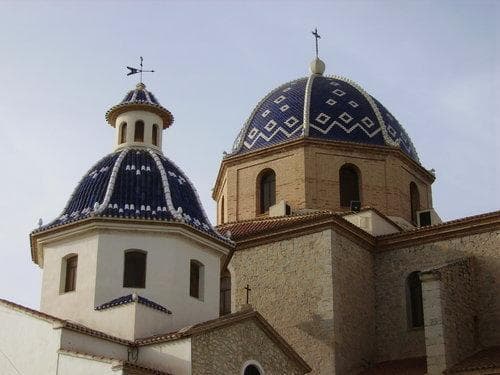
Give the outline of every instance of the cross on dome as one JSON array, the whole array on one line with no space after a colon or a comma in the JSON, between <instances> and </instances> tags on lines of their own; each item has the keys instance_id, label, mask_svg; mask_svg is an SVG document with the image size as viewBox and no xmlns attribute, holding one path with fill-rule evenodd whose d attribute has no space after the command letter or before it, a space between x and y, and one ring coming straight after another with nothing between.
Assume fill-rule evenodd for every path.
<instances>
[{"instance_id":1,"label":"cross on dome","mask_svg":"<svg viewBox=\"0 0 500 375\"><path fill-rule=\"evenodd\" d=\"M316 27L312 33L313 37L314 35L315 41L316 58L310 63L310 72L311 74L315 74L322 75L323 74L325 70L325 66L324 62L320 59L319 58L319 52L318 41L321 37L318 32L317 28Z\"/></svg>"}]
</instances>

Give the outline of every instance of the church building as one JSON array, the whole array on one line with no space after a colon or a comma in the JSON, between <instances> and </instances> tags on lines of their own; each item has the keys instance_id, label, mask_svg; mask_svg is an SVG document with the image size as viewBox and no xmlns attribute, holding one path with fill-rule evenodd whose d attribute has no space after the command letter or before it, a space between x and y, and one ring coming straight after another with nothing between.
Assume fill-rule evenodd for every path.
<instances>
[{"instance_id":1,"label":"church building","mask_svg":"<svg viewBox=\"0 0 500 375\"><path fill-rule=\"evenodd\" d=\"M442 223L433 207L432 184L437 176L422 165L409 135L389 110L354 81L343 77L325 75L325 63L316 57L310 65L310 73L271 90L253 109L229 152L223 156L212 197L217 203L217 226L213 227L188 176L162 152L162 135L174 122L173 116L141 82L105 114L106 122L115 129L115 149L95 163L82 178L59 216L30 233L32 261L43 270L40 312L0 299L0 373L5 375L186 374L248 375L317 374L500 374L500 211Z\"/></svg>"}]
</instances>

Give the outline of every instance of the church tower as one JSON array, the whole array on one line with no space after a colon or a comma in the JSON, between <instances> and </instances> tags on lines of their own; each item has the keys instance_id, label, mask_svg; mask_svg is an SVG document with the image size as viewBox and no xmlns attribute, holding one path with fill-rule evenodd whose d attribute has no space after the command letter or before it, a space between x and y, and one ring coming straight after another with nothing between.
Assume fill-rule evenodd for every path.
<instances>
[{"instance_id":1,"label":"church tower","mask_svg":"<svg viewBox=\"0 0 500 375\"><path fill-rule=\"evenodd\" d=\"M34 230L30 235L33 261L43 269L41 311L131 340L150 335L167 332L219 316L219 285L221 260L232 248L231 241L222 236L211 226L194 187L179 167L162 154L162 132L173 124L173 116L141 82L132 90L127 93L122 101L107 111L106 120L116 130L114 151L101 159L84 175L59 216L53 221Z\"/></svg>"},{"instance_id":2,"label":"church tower","mask_svg":"<svg viewBox=\"0 0 500 375\"><path fill-rule=\"evenodd\" d=\"M344 77L324 75L325 63L316 57L310 65L310 75L286 83L272 90L258 102L243 126L230 153L224 156L216 182L213 197L218 204L218 224L269 216L278 216L315 210L327 210L338 212L357 210L361 207L373 207L404 226L417 225L417 211L432 208L431 185L435 176L421 165L413 143L401 124L381 103L353 81Z\"/></svg>"}]
</instances>

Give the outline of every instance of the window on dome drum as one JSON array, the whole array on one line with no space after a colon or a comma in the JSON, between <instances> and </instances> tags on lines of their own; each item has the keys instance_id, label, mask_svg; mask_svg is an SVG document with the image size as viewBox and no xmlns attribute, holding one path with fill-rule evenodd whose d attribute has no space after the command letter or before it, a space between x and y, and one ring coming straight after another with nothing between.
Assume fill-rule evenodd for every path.
<instances>
[{"instance_id":1,"label":"window on dome drum","mask_svg":"<svg viewBox=\"0 0 500 375\"><path fill-rule=\"evenodd\" d=\"M228 271L225 271L222 275L220 281L220 316L225 315L231 313L231 277Z\"/></svg>"},{"instance_id":2,"label":"window on dome drum","mask_svg":"<svg viewBox=\"0 0 500 375\"><path fill-rule=\"evenodd\" d=\"M259 179L259 199L260 203L259 212L262 214L268 212L270 207L276 203L276 176L274 170L268 169L262 172Z\"/></svg>"},{"instance_id":3,"label":"window on dome drum","mask_svg":"<svg viewBox=\"0 0 500 375\"><path fill-rule=\"evenodd\" d=\"M407 289L407 300L408 314L409 324L410 328L420 328L424 326L423 300L422 297L422 289L419 270L409 274L406 285Z\"/></svg>"},{"instance_id":4,"label":"window on dome drum","mask_svg":"<svg viewBox=\"0 0 500 375\"><path fill-rule=\"evenodd\" d=\"M411 219L414 224L417 224L417 213L420 209L420 197L418 188L416 184L417 183L411 182L410 185L410 195L411 215Z\"/></svg>"},{"instance_id":5,"label":"window on dome drum","mask_svg":"<svg viewBox=\"0 0 500 375\"><path fill-rule=\"evenodd\" d=\"M153 145L158 146L158 126L157 124L153 124L152 131L152 141Z\"/></svg>"},{"instance_id":6,"label":"window on dome drum","mask_svg":"<svg viewBox=\"0 0 500 375\"><path fill-rule=\"evenodd\" d=\"M144 142L144 122L140 120L138 122L137 120L135 124L134 135L134 141L137 142Z\"/></svg>"},{"instance_id":7,"label":"window on dome drum","mask_svg":"<svg viewBox=\"0 0 500 375\"><path fill-rule=\"evenodd\" d=\"M203 264L198 261L194 260L190 260L190 296L199 299L203 299L203 292L204 272L204 268Z\"/></svg>"},{"instance_id":8,"label":"window on dome drum","mask_svg":"<svg viewBox=\"0 0 500 375\"><path fill-rule=\"evenodd\" d=\"M257 366L251 364L247 366L244 371L244 375L261 375L261 373Z\"/></svg>"},{"instance_id":9,"label":"window on dome drum","mask_svg":"<svg viewBox=\"0 0 500 375\"><path fill-rule=\"evenodd\" d=\"M225 212L224 201L224 196L222 196L221 200L220 217L220 223L223 224L225 220L224 216Z\"/></svg>"},{"instance_id":10,"label":"window on dome drum","mask_svg":"<svg viewBox=\"0 0 500 375\"><path fill-rule=\"evenodd\" d=\"M146 276L146 270L147 252L140 250L126 250L124 257L124 270L123 287L136 288L145 288Z\"/></svg>"},{"instance_id":11,"label":"window on dome drum","mask_svg":"<svg viewBox=\"0 0 500 375\"><path fill-rule=\"evenodd\" d=\"M360 201L359 182L359 174L357 169L354 165L346 164L340 168L339 172L340 194L340 201L341 207L350 207L352 201Z\"/></svg>"},{"instance_id":12,"label":"window on dome drum","mask_svg":"<svg viewBox=\"0 0 500 375\"><path fill-rule=\"evenodd\" d=\"M65 269L65 273L64 292L68 292L76 290L76 281L77 271L78 257L77 255L73 255L64 259Z\"/></svg>"},{"instance_id":13,"label":"window on dome drum","mask_svg":"<svg viewBox=\"0 0 500 375\"><path fill-rule=\"evenodd\" d=\"M120 129L120 144L124 143L126 142L127 134L127 123L125 122L121 124Z\"/></svg>"}]
</instances>

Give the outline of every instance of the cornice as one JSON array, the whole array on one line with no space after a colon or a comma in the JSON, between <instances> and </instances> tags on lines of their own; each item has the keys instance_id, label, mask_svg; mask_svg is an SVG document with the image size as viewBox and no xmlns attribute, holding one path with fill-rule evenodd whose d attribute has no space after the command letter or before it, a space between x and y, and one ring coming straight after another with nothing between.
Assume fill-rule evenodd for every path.
<instances>
[{"instance_id":1,"label":"cornice","mask_svg":"<svg viewBox=\"0 0 500 375\"><path fill-rule=\"evenodd\" d=\"M455 220L432 226L419 228L414 230L405 232L380 236L376 238L376 248L378 252L381 252L403 248L410 246L417 246L423 244L442 241L449 239L498 230L500 230L500 211L496 211Z\"/></svg>"},{"instance_id":2,"label":"cornice","mask_svg":"<svg viewBox=\"0 0 500 375\"><path fill-rule=\"evenodd\" d=\"M232 245L195 229L181 222L173 221L159 221L143 219L128 219L113 217L107 217L95 216L48 229L42 232L30 233L31 253L33 262L39 265L43 264L43 247L50 242L62 240L76 236L83 235L93 231L102 230L113 230L129 232L134 231L149 232L169 234L182 234L187 237L224 255L227 255L232 247Z\"/></svg>"}]
</instances>

